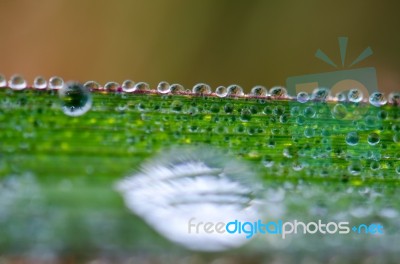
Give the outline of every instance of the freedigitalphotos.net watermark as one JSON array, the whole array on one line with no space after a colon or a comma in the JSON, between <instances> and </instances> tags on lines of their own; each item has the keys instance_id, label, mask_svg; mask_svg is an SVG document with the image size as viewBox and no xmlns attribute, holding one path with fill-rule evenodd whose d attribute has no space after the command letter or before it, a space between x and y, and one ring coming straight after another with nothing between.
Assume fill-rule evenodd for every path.
<instances>
[{"instance_id":1,"label":"freedigitalphotos.net watermark","mask_svg":"<svg viewBox=\"0 0 400 264\"><path fill-rule=\"evenodd\" d=\"M283 221L283 220L264 222L261 219L253 222L247 221L243 222L238 220L234 220L226 223L224 222L211 222L199 221L194 217L188 220L188 234L243 234L248 240L257 234L266 235L280 235L283 240L289 235L296 234L317 234L328 235L339 234L346 235L351 233L354 234L361 234L380 235L384 234L384 230L383 225L379 223L365 224L360 224L351 226L349 222L344 221L338 222L323 222L321 219L314 222L304 222L296 220L292 221Z\"/></svg>"}]
</instances>

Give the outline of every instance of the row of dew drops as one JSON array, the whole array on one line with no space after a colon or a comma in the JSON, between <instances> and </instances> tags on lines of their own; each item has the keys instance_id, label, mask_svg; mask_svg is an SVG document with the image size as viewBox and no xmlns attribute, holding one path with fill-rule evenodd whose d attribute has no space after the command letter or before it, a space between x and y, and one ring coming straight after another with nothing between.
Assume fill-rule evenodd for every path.
<instances>
[{"instance_id":1,"label":"row of dew drops","mask_svg":"<svg viewBox=\"0 0 400 264\"><path fill-rule=\"evenodd\" d=\"M249 94L245 94L242 87L236 84L229 85L228 87L222 86L217 87L213 94L209 85L202 83L194 85L192 91L186 89L180 84L170 84L164 81L159 83L156 90L152 90L148 84L144 82L140 82L136 83L131 80L125 80L121 85L116 82L107 82L103 87L98 83L94 81L89 81L84 84L73 82L64 83L62 78L53 75L48 81L43 77L39 76L34 79L33 85L29 88L40 90L49 89L58 91L62 104L62 109L65 114L71 116L79 116L84 114L91 109L92 103L91 91L109 92L140 93L178 94L207 95L216 96L221 98L228 97L247 97L291 100L295 100L300 103L305 103L311 101L317 102L330 101L359 103L366 101L362 92L357 89L351 89L345 92L341 92L332 97L328 88L317 88L311 94L301 91L294 97L290 96L285 88L279 86L273 87L268 91L265 87L260 85L254 86ZM22 90L28 88L26 80L20 75L14 75L7 81L4 75L0 75L0 87L8 87L14 90ZM382 92L373 92L368 99L369 103L377 107L385 105L388 101ZM389 95L389 103L396 105L400 105L400 92L394 92Z\"/></svg>"},{"instance_id":2,"label":"row of dew drops","mask_svg":"<svg viewBox=\"0 0 400 264\"><path fill-rule=\"evenodd\" d=\"M269 91L266 87L259 85L253 87L248 95L245 94L242 87L236 84L229 85L228 87L222 86L218 86L213 94L210 85L199 83L194 85L192 91L185 89L181 84L169 84L168 82L162 81L157 85L156 92L163 94L188 94L215 95L219 97L242 97L246 96L253 97L268 97L274 99L295 99L301 103L305 103L311 100L316 101L322 101L331 100L341 102L349 102L358 103L366 100L361 90L355 88L345 92L341 92L332 97L328 88L317 88L311 95L306 92L299 92L296 97L291 97L285 88L280 86L272 87ZM125 80L121 85L116 82L107 82L103 87L98 83L94 81L88 81L83 86L87 89L82 89L82 93L84 90L95 91L97 90L102 91L116 92L121 91L126 93L141 92L154 92L146 82L134 82L130 80ZM64 82L62 78L56 76L52 77L48 81L43 77L39 76L34 79L32 88L37 89L60 89L64 87ZM388 99L380 92L373 92L368 99L369 103L378 107L386 104L388 101L393 104L400 105L400 92L394 92L390 94ZM9 87L15 90L21 90L29 87L26 81L21 75L13 75L8 82L4 76L0 73L0 87Z\"/></svg>"}]
</instances>

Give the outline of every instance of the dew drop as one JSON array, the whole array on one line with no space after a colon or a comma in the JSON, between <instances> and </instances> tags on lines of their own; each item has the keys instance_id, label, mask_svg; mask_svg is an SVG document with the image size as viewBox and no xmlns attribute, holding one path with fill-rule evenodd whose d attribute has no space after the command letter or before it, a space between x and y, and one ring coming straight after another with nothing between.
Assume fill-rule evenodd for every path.
<instances>
[{"instance_id":1,"label":"dew drop","mask_svg":"<svg viewBox=\"0 0 400 264\"><path fill-rule=\"evenodd\" d=\"M380 142L380 138L378 134L376 133L370 133L368 136L367 140L369 144L373 146L374 145L378 144Z\"/></svg>"},{"instance_id":2,"label":"dew drop","mask_svg":"<svg viewBox=\"0 0 400 264\"><path fill-rule=\"evenodd\" d=\"M312 118L315 117L316 113L316 111L313 107L309 106L305 108L304 111L304 116L308 118Z\"/></svg>"},{"instance_id":3,"label":"dew drop","mask_svg":"<svg viewBox=\"0 0 400 264\"><path fill-rule=\"evenodd\" d=\"M306 92L299 92L297 95L297 101L300 103L305 103L309 101L310 97L308 93Z\"/></svg>"},{"instance_id":4,"label":"dew drop","mask_svg":"<svg viewBox=\"0 0 400 264\"><path fill-rule=\"evenodd\" d=\"M33 88L38 89L43 89L47 88L47 82L45 78L41 76L38 76L34 79Z\"/></svg>"},{"instance_id":5,"label":"dew drop","mask_svg":"<svg viewBox=\"0 0 400 264\"><path fill-rule=\"evenodd\" d=\"M218 86L220 87L217 87L215 92L217 96L222 98L227 96L228 92L227 88L223 86Z\"/></svg>"},{"instance_id":6,"label":"dew drop","mask_svg":"<svg viewBox=\"0 0 400 264\"><path fill-rule=\"evenodd\" d=\"M27 86L27 84L24 78L20 75L13 75L10 79L8 85L11 89L17 90L21 90L26 88Z\"/></svg>"},{"instance_id":7,"label":"dew drop","mask_svg":"<svg viewBox=\"0 0 400 264\"><path fill-rule=\"evenodd\" d=\"M233 219L243 222L247 221L251 222L256 221L261 217L257 199L260 188L258 177L248 164L242 161L213 150L208 147L197 147L179 148L162 152L142 165L140 171L134 175L116 182L116 190L123 196L126 207L146 221L149 226L168 239L190 249L202 251L219 251L238 247L250 241L244 234L215 233L211 234L206 232L202 229L194 235L195 228L188 231L188 220L195 225L200 222L222 222L227 223Z\"/></svg>"},{"instance_id":8,"label":"dew drop","mask_svg":"<svg viewBox=\"0 0 400 264\"><path fill-rule=\"evenodd\" d=\"M271 97L275 99L282 98L286 98L287 96L287 92L286 88L277 86L278 87L274 87L270 89L269 93Z\"/></svg>"},{"instance_id":9,"label":"dew drop","mask_svg":"<svg viewBox=\"0 0 400 264\"><path fill-rule=\"evenodd\" d=\"M142 92L147 91L151 88L149 88L149 84L145 82L139 82L135 84L134 89L135 92Z\"/></svg>"},{"instance_id":10,"label":"dew drop","mask_svg":"<svg viewBox=\"0 0 400 264\"><path fill-rule=\"evenodd\" d=\"M127 93L135 91L135 82L134 82L131 80L126 80L123 82L121 87L124 92L129 92Z\"/></svg>"},{"instance_id":11,"label":"dew drop","mask_svg":"<svg viewBox=\"0 0 400 264\"><path fill-rule=\"evenodd\" d=\"M63 88L64 83L63 79L57 76L54 76L49 79L49 84L48 84L50 89L58 89L56 90Z\"/></svg>"},{"instance_id":12,"label":"dew drop","mask_svg":"<svg viewBox=\"0 0 400 264\"><path fill-rule=\"evenodd\" d=\"M227 87L227 96L242 96L244 95L242 87L238 85L234 84Z\"/></svg>"},{"instance_id":13,"label":"dew drop","mask_svg":"<svg viewBox=\"0 0 400 264\"><path fill-rule=\"evenodd\" d=\"M346 96L345 92L339 92L341 93L337 93L335 97L338 102L345 102L347 100L347 96Z\"/></svg>"},{"instance_id":14,"label":"dew drop","mask_svg":"<svg viewBox=\"0 0 400 264\"><path fill-rule=\"evenodd\" d=\"M358 175L362 172L362 168L363 168L361 163L358 161L353 161L348 167L348 172L349 170L350 174L354 175Z\"/></svg>"},{"instance_id":15,"label":"dew drop","mask_svg":"<svg viewBox=\"0 0 400 264\"><path fill-rule=\"evenodd\" d=\"M400 165L398 166L397 166L395 170L397 174L399 174L400 176Z\"/></svg>"},{"instance_id":16,"label":"dew drop","mask_svg":"<svg viewBox=\"0 0 400 264\"><path fill-rule=\"evenodd\" d=\"M327 88L315 88L311 95L311 100L316 101L322 101L320 102L326 101L330 93L330 90Z\"/></svg>"},{"instance_id":17,"label":"dew drop","mask_svg":"<svg viewBox=\"0 0 400 264\"><path fill-rule=\"evenodd\" d=\"M400 106L400 93L398 92L393 92L389 94L389 103L390 103L396 106Z\"/></svg>"},{"instance_id":18,"label":"dew drop","mask_svg":"<svg viewBox=\"0 0 400 264\"><path fill-rule=\"evenodd\" d=\"M0 74L0 87L6 87L7 86L7 82L5 76L2 74Z\"/></svg>"},{"instance_id":19,"label":"dew drop","mask_svg":"<svg viewBox=\"0 0 400 264\"><path fill-rule=\"evenodd\" d=\"M160 82L157 86L157 91L160 93L165 94L170 92L171 91L169 83L165 81Z\"/></svg>"},{"instance_id":20,"label":"dew drop","mask_svg":"<svg viewBox=\"0 0 400 264\"><path fill-rule=\"evenodd\" d=\"M84 85L85 88L89 91L99 90L100 88L100 84L94 81L87 81Z\"/></svg>"},{"instance_id":21,"label":"dew drop","mask_svg":"<svg viewBox=\"0 0 400 264\"><path fill-rule=\"evenodd\" d=\"M348 145L353 146L357 145L359 141L359 136L357 132L349 132L347 135L345 140Z\"/></svg>"},{"instance_id":22,"label":"dew drop","mask_svg":"<svg viewBox=\"0 0 400 264\"><path fill-rule=\"evenodd\" d=\"M363 100L363 93L358 89L350 89L348 93L348 100L351 102L357 103Z\"/></svg>"},{"instance_id":23,"label":"dew drop","mask_svg":"<svg viewBox=\"0 0 400 264\"><path fill-rule=\"evenodd\" d=\"M250 95L253 96L259 97L263 97L267 96L268 92L266 88L264 86L258 85L256 86L254 86L251 90Z\"/></svg>"},{"instance_id":24,"label":"dew drop","mask_svg":"<svg viewBox=\"0 0 400 264\"><path fill-rule=\"evenodd\" d=\"M234 107L233 104L229 103L227 103L226 105L225 103L224 109L225 113L228 113L229 114L233 112L234 111Z\"/></svg>"},{"instance_id":25,"label":"dew drop","mask_svg":"<svg viewBox=\"0 0 400 264\"><path fill-rule=\"evenodd\" d=\"M185 90L183 86L179 84L172 84L170 87L170 91L172 94L176 94L183 93Z\"/></svg>"},{"instance_id":26,"label":"dew drop","mask_svg":"<svg viewBox=\"0 0 400 264\"><path fill-rule=\"evenodd\" d=\"M377 92L373 92L369 98L370 105L371 104L375 106L378 107L385 105L387 102L387 101L383 93Z\"/></svg>"},{"instance_id":27,"label":"dew drop","mask_svg":"<svg viewBox=\"0 0 400 264\"><path fill-rule=\"evenodd\" d=\"M63 88L59 90L59 96L61 100L62 109L65 114L69 116L79 116L84 114L89 111L92 105L92 100L90 92L86 87L79 83L73 82L68 82Z\"/></svg>"},{"instance_id":28,"label":"dew drop","mask_svg":"<svg viewBox=\"0 0 400 264\"><path fill-rule=\"evenodd\" d=\"M304 135L306 138L310 138L314 136L315 134L315 130L313 128L309 127L307 127L304 131Z\"/></svg>"},{"instance_id":29,"label":"dew drop","mask_svg":"<svg viewBox=\"0 0 400 264\"><path fill-rule=\"evenodd\" d=\"M178 112L182 111L183 105L182 101L178 100L173 100L175 101L172 101L171 105L171 109L176 112Z\"/></svg>"},{"instance_id":30,"label":"dew drop","mask_svg":"<svg viewBox=\"0 0 400 264\"><path fill-rule=\"evenodd\" d=\"M342 104L336 104L333 109L332 112L332 116L336 119L342 119L346 117L347 115L347 107Z\"/></svg>"},{"instance_id":31,"label":"dew drop","mask_svg":"<svg viewBox=\"0 0 400 264\"><path fill-rule=\"evenodd\" d=\"M109 82L108 82L104 85L103 89L108 92L114 92L118 91L119 83L111 81Z\"/></svg>"},{"instance_id":32,"label":"dew drop","mask_svg":"<svg viewBox=\"0 0 400 264\"><path fill-rule=\"evenodd\" d=\"M246 122L249 121L250 121L252 114L250 109L246 108L242 109L240 117L241 120Z\"/></svg>"},{"instance_id":33,"label":"dew drop","mask_svg":"<svg viewBox=\"0 0 400 264\"><path fill-rule=\"evenodd\" d=\"M194 85L194 86L192 90L193 93L197 95L202 95L209 94L211 93L211 89L209 85L202 83L201 83Z\"/></svg>"},{"instance_id":34,"label":"dew drop","mask_svg":"<svg viewBox=\"0 0 400 264\"><path fill-rule=\"evenodd\" d=\"M374 171L381 169L379 168L381 167L379 162L377 161L372 161L370 165L371 170L375 170Z\"/></svg>"}]
</instances>

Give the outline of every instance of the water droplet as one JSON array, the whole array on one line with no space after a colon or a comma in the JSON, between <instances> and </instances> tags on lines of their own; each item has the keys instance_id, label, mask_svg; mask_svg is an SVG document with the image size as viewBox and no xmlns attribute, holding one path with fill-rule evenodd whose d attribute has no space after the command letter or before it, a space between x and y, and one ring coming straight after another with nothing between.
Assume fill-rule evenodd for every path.
<instances>
[{"instance_id":1,"label":"water droplet","mask_svg":"<svg viewBox=\"0 0 400 264\"><path fill-rule=\"evenodd\" d=\"M337 93L335 97L338 102L345 102L347 100L347 96L346 96L345 92L340 92L338 93Z\"/></svg>"},{"instance_id":2,"label":"water droplet","mask_svg":"<svg viewBox=\"0 0 400 264\"><path fill-rule=\"evenodd\" d=\"M380 142L380 138L378 134L376 133L371 133L368 135L368 139L367 139L369 144L371 145L375 145L379 143Z\"/></svg>"},{"instance_id":3,"label":"water droplet","mask_svg":"<svg viewBox=\"0 0 400 264\"><path fill-rule=\"evenodd\" d=\"M345 140L348 145L353 146L357 145L359 141L359 136L357 132L349 132L347 135Z\"/></svg>"},{"instance_id":4,"label":"water droplet","mask_svg":"<svg viewBox=\"0 0 400 264\"><path fill-rule=\"evenodd\" d=\"M221 97L226 97L228 93L227 88L223 86L218 86L220 87L217 87L215 92L217 96L223 98Z\"/></svg>"},{"instance_id":5,"label":"water droplet","mask_svg":"<svg viewBox=\"0 0 400 264\"><path fill-rule=\"evenodd\" d=\"M287 96L287 92L286 88L277 86L278 87L274 87L270 89L269 93L271 97L275 99L282 98L286 98Z\"/></svg>"},{"instance_id":6,"label":"water droplet","mask_svg":"<svg viewBox=\"0 0 400 264\"><path fill-rule=\"evenodd\" d=\"M347 115L347 107L342 104L336 104L333 109L332 112L332 116L336 119L342 119L346 117Z\"/></svg>"},{"instance_id":7,"label":"water droplet","mask_svg":"<svg viewBox=\"0 0 400 264\"><path fill-rule=\"evenodd\" d=\"M7 82L5 76L2 74L0 74L0 87L6 87L7 86Z\"/></svg>"},{"instance_id":8,"label":"water droplet","mask_svg":"<svg viewBox=\"0 0 400 264\"><path fill-rule=\"evenodd\" d=\"M149 88L149 84L145 82L139 82L135 84L134 89L135 92L142 92L147 91L151 88Z\"/></svg>"},{"instance_id":9,"label":"water droplet","mask_svg":"<svg viewBox=\"0 0 400 264\"><path fill-rule=\"evenodd\" d=\"M313 107L309 106L305 108L304 111L304 116L310 118L311 118L315 117L316 113L316 111Z\"/></svg>"},{"instance_id":10,"label":"water droplet","mask_svg":"<svg viewBox=\"0 0 400 264\"><path fill-rule=\"evenodd\" d=\"M106 91L111 92L116 92L118 91L119 83L111 81L109 82L108 82L104 85L103 89Z\"/></svg>"},{"instance_id":11,"label":"water droplet","mask_svg":"<svg viewBox=\"0 0 400 264\"><path fill-rule=\"evenodd\" d=\"M247 108L243 108L245 109L242 109L240 117L241 120L247 122L245 121L250 121L252 114L251 115L251 110Z\"/></svg>"},{"instance_id":12,"label":"water droplet","mask_svg":"<svg viewBox=\"0 0 400 264\"><path fill-rule=\"evenodd\" d=\"M33 88L38 89L43 89L47 88L47 82L45 78L41 76L38 76L34 79Z\"/></svg>"},{"instance_id":13,"label":"water droplet","mask_svg":"<svg viewBox=\"0 0 400 264\"><path fill-rule=\"evenodd\" d=\"M59 89L63 88L64 83L63 79L57 76L54 76L49 79L49 88L52 89Z\"/></svg>"},{"instance_id":14,"label":"water droplet","mask_svg":"<svg viewBox=\"0 0 400 264\"><path fill-rule=\"evenodd\" d=\"M302 125L306 122L306 118L302 115L299 115L298 117L297 115L296 122L298 125Z\"/></svg>"},{"instance_id":15,"label":"water droplet","mask_svg":"<svg viewBox=\"0 0 400 264\"><path fill-rule=\"evenodd\" d=\"M170 92L171 90L170 91L170 86L168 82L164 81L160 82L157 86L157 91L160 93L165 94Z\"/></svg>"},{"instance_id":16,"label":"water droplet","mask_svg":"<svg viewBox=\"0 0 400 264\"><path fill-rule=\"evenodd\" d=\"M68 82L63 88L59 90L59 94L62 104L62 109L65 114L69 116L79 116L84 114L89 111L92 105L92 100L90 92L86 87L79 83L73 82Z\"/></svg>"},{"instance_id":17,"label":"water droplet","mask_svg":"<svg viewBox=\"0 0 400 264\"><path fill-rule=\"evenodd\" d=\"M304 135L307 139L308 138L314 137L315 134L315 130L312 128L311 127L307 127L304 131Z\"/></svg>"},{"instance_id":18,"label":"water droplet","mask_svg":"<svg viewBox=\"0 0 400 264\"><path fill-rule=\"evenodd\" d=\"M203 227L196 231L196 225L200 222L227 223L234 220L254 222L260 218L260 209L256 200L260 188L257 176L248 164L219 152L211 151L208 146L203 148L180 148L162 152L141 166L141 170L135 175L117 182L116 189L122 194L126 206L133 212L146 221L149 225L166 238L187 248L203 251L218 251L238 247L248 242L245 234L213 233L207 233Z\"/></svg>"},{"instance_id":19,"label":"water droplet","mask_svg":"<svg viewBox=\"0 0 400 264\"><path fill-rule=\"evenodd\" d=\"M194 85L194 86L192 90L193 93L197 95L204 95L209 94L211 93L211 89L209 85L202 83L201 83Z\"/></svg>"},{"instance_id":20,"label":"water droplet","mask_svg":"<svg viewBox=\"0 0 400 264\"><path fill-rule=\"evenodd\" d=\"M331 91L327 88L316 88L311 95L311 100L316 101L326 101L328 99L330 92Z\"/></svg>"},{"instance_id":21,"label":"water droplet","mask_svg":"<svg viewBox=\"0 0 400 264\"><path fill-rule=\"evenodd\" d=\"M90 91L99 90L100 88L100 87L99 83L98 83L94 81L87 81L84 85L85 88Z\"/></svg>"},{"instance_id":22,"label":"water droplet","mask_svg":"<svg viewBox=\"0 0 400 264\"><path fill-rule=\"evenodd\" d=\"M226 113L232 113L234 109L234 108L233 104L229 103L227 103L226 105L225 103L224 110Z\"/></svg>"},{"instance_id":23,"label":"water droplet","mask_svg":"<svg viewBox=\"0 0 400 264\"><path fill-rule=\"evenodd\" d=\"M350 89L348 93L348 100L351 102L357 103L363 100L363 94L360 90L356 89Z\"/></svg>"},{"instance_id":24,"label":"water droplet","mask_svg":"<svg viewBox=\"0 0 400 264\"><path fill-rule=\"evenodd\" d=\"M377 92L373 92L369 98L370 105L371 104L375 106L378 107L385 105L388 102L383 94L384 93Z\"/></svg>"},{"instance_id":25,"label":"water droplet","mask_svg":"<svg viewBox=\"0 0 400 264\"><path fill-rule=\"evenodd\" d=\"M389 94L389 103L390 103L396 106L400 106L400 93L398 92L393 92ZM1 88L1 84L0 86Z\"/></svg>"},{"instance_id":26,"label":"water droplet","mask_svg":"<svg viewBox=\"0 0 400 264\"><path fill-rule=\"evenodd\" d=\"M299 92L297 95L297 101L300 103L305 103L309 101L310 97L308 93L304 92Z\"/></svg>"},{"instance_id":27,"label":"water droplet","mask_svg":"<svg viewBox=\"0 0 400 264\"><path fill-rule=\"evenodd\" d=\"M11 89L17 90L21 90L26 88L27 86L27 84L24 78L20 75L13 75L10 79L8 85Z\"/></svg>"},{"instance_id":28,"label":"water droplet","mask_svg":"<svg viewBox=\"0 0 400 264\"><path fill-rule=\"evenodd\" d=\"M183 86L179 84L172 84L170 87L170 92L173 94L183 93L185 90Z\"/></svg>"},{"instance_id":29,"label":"water droplet","mask_svg":"<svg viewBox=\"0 0 400 264\"><path fill-rule=\"evenodd\" d=\"M362 171L363 167L361 163L358 161L354 161L349 165L348 170L351 173L349 174L355 175L359 175Z\"/></svg>"},{"instance_id":30,"label":"water droplet","mask_svg":"<svg viewBox=\"0 0 400 264\"><path fill-rule=\"evenodd\" d=\"M397 166L395 170L397 174L399 174L400 176L400 165L398 166Z\"/></svg>"},{"instance_id":31,"label":"water droplet","mask_svg":"<svg viewBox=\"0 0 400 264\"><path fill-rule=\"evenodd\" d=\"M238 85L234 84L227 87L227 96L242 96L244 95L242 87Z\"/></svg>"},{"instance_id":32,"label":"water droplet","mask_svg":"<svg viewBox=\"0 0 400 264\"><path fill-rule=\"evenodd\" d=\"M125 80L122 84L122 86L121 87L124 92L134 92L135 90L135 82L134 82L131 80Z\"/></svg>"},{"instance_id":33,"label":"water droplet","mask_svg":"<svg viewBox=\"0 0 400 264\"><path fill-rule=\"evenodd\" d=\"M176 112L178 112L182 111L183 105L182 101L178 100L173 100L175 101L172 101L171 105L171 109Z\"/></svg>"},{"instance_id":34,"label":"water droplet","mask_svg":"<svg viewBox=\"0 0 400 264\"><path fill-rule=\"evenodd\" d=\"M267 96L268 92L266 88L264 86L258 85L256 86L254 86L251 90L250 95L253 96L259 97L263 97Z\"/></svg>"},{"instance_id":35,"label":"water droplet","mask_svg":"<svg viewBox=\"0 0 400 264\"><path fill-rule=\"evenodd\" d=\"M379 170L380 168L381 167L379 162L377 161L372 161L370 165L371 170L372 170L376 171L374 170Z\"/></svg>"}]
</instances>

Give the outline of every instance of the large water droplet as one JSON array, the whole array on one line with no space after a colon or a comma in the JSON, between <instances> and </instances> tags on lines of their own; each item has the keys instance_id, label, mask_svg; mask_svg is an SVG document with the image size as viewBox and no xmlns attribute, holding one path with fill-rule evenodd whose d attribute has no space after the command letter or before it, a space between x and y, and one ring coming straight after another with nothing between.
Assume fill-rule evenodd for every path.
<instances>
[{"instance_id":1,"label":"large water droplet","mask_svg":"<svg viewBox=\"0 0 400 264\"><path fill-rule=\"evenodd\" d=\"M106 91L111 92L116 92L118 91L119 83L111 81L109 82L108 82L104 85L103 89Z\"/></svg>"},{"instance_id":2,"label":"large water droplet","mask_svg":"<svg viewBox=\"0 0 400 264\"><path fill-rule=\"evenodd\" d=\"M59 90L59 94L62 104L62 109L65 114L71 116L79 116L84 114L89 111L92 105L92 101L90 91L86 87L79 83L74 82L70 82L65 84L63 88Z\"/></svg>"},{"instance_id":3,"label":"large water droplet","mask_svg":"<svg viewBox=\"0 0 400 264\"><path fill-rule=\"evenodd\" d=\"M297 95L297 101L301 103L305 103L309 101L310 97L308 93L304 92L299 92Z\"/></svg>"},{"instance_id":4,"label":"large water droplet","mask_svg":"<svg viewBox=\"0 0 400 264\"><path fill-rule=\"evenodd\" d=\"M89 91L99 90L100 88L100 84L94 81L87 81L84 85L85 88Z\"/></svg>"},{"instance_id":5,"label":"large water droplet","mask_svg":"<svg viewBox=\"0 0 400 264\"><path fill-rule=\"evenodd\" d=\"M20 75L13 75L10 79L8 83L8 86L12 89L17 90L21 90L26 88L27 86L27 84L24 78Z\"/></svg>"},{"instance_id":6,"label":"large water droplet","mask_svg":"<svg viewBox=\"0 0 400 264\"><path fill-rule=\"evenodd\" d=\"M184 87L180 84L172 84L170 87L170 91L172 94L176 94L183 93L185 91Z\"/></svg>"},{"instance_id":7,"label":"large water droplet","mask_svg":"<svg viewBox=\"0 0 400 264\"><path fill-rule=\"evenodd\" d=\"M43 89L47 88L47 82L45 78L41 76L38 76L34 79L33 88L38 89Z\"/></svg>"},{"instance_id":8,"label":"large water droplet","mask_svg":"<svg viewBox=\"0 0 400 264\"><path fill-rule=\"evenodd\" d=\"M304 111L304 116L310 118L311 118L315 117L316 113L316 111L313 107L309 106L305 108Z\"/></svg>"},{"instance_id":9,"label":"large water droplet","mask_svg":"<svg viewBox=\"0 0 400 264\"><path fill-rule=\"evenodd\" d=\"M220 87L217 87L215 92L217 96L223 98L221 97L226 97L228 93L228 92L227 88L223 86L218 86Z\"/></svg>"},{"instance_id":10,"label":"large water droplet","mask_svg":"<svg viewBox=\"0 0 400 264\"><path fill-rule=\"evenodd\" d=\"M7 86L7 82L5 76L2 74L0 74L0 87L6 87Z\"/></svg>"},{"instance_id":11,"label":"large water droplet","mask_svg":"<svg viewBox=\"0 0 400 264\"><path fill-rule=\"evenodd\" d=\"M327 88L315 88L311 96L311 100L318 101L326 101L328 99L330 92L331 91Z\"/></svg>"},{"instance_id":12,"label":"large water droplet","mask_svg":"<svg viewBox=\"0 0 400 264\"><path fill-rule=\"evenodd\" d=\"M287 96L287 92L286 88L282 87L274 87L270 89L269 93L271 97L275 99L282 98L286 98Z\"/></svg>"},{"instance_id":13,"label":"large water droplet","mask_svg":"<svg viewBox=\"0 0 400 264\"><path fill-rule=\"evenodd\" d=\"M227 95L230 96L242 96L244 95L242 87L238 85L234 84L227 87Z\"/></svg>"},{"instance_id":14,"label":"large water droplet","mask_svg":"<svg viewBox=\"0 0 400 264\"><path fill-rule=\"evenodd\" d=\"M383 93L377 92L373 92L369 98L369 100L370 104L375 105L373 106L379 107L386 104L387 102L387 101Z\"/></svg>"},{"instance_id":15,"label":"large water droplet","mask_svg":"<svg viewBox=\"0 0 400 264\"><path fill-rule=\"evenodd\" d=\"M52 89L59 89L63 88L64 83L63 79L57 76L54 76L49 79L49 88Z\"/></svg>"},{"instance_id":16,"label":"large water droplet","mask_svg":"<svg viewBox=\"0 0 400 264\"><path fill-rule=\"evenodd\" d=\"M193 93L197 95L202 95L209 94L211 93L211 89L209 85L202 83L201 83L194 85L194 86L192 90Z\"/></svg>"},{"instance_id":17,"label":"large water droplet","mask_svg":"<svg viewBox=\"0 0 400 264\"><path fill-rule=\"evenodd\" d=\"M354 102L355 103L359 102L363 100L363 93L358 89L350 89L348 93L348 99L350 102Z\"/></svg>"},{"instance_id":18,"label":"large water droplet","mask_svg":"<svg viewBox=\"0 0 400 264\"><path fill-rule=\"evenodd\" d=\"M251 89L250 95L253 96L259 97L263 97L267 96L268 92L266 88L266 87L259 85L255 86Z\"/></svg>"},{"instance_id":19,"label":"large water droplet","mask_svg":"<svg viewBox=\"0 0 400 264\"><path fill-rule=\"evenodd\" d=\"M348 145L353 146L357 145L359 141L359 136L357 132L349 132L347 135L345 140Z\"/></svg>"},{"instance_id":20,"label":"large water droplet","mask_svg":"<svg viewBox=\"0 0 400 264\"><path fill-rule=\"evenodd\" d=\"M378 134L376 133L371 133L369 134L367 139L369 144L371 145L375 145L379 143L380 142L380 138Z\"/></svg>"},{"instance_id":21,"label":"large water droplet","mask_svg":"<svg viewBox=\"0 0 400 264\"><path fill-rule=\"evenodd\" d=\"M121 180L117 183L116 188L123 196L126 206L136 214L144 219L151 227L170 240L190 249L205 251L218 251L237 247L247 243L246 234L233 234L227 233L205 232L203 225L196 229L200 222L224 223L222 229L229 222L237 220L242 222L247 221L257 221L260 216L260 211L254 198L259 188L258 181L254 172L246 163L218 152L212 151L208 148L181 148L163 152L143 165L140 171L134 176Z\"/></svg>"},{"instance_id":22,"label":"large water droplet","mask_svg":"<svg viewBox=\"0 0 400 264\"><path fill-rule=\"evenodd\" d=\"M165 81L160 82L157 86L157 91L160 93L165 94L170 92L171 91L169 83Z\"/></svg>"},{"instance_id":23,"label":"large water droplet","mask_svg":"<svg viewBox=\"0 0 400 264\"><path fill-rule=\"evenodd\" d=\"M122 86L121 87L124 92L133 92L135 89L135 82L134 82L131 80L125 80L122 84Z\"/></svg>"},{"instance_id":24,"label":"large water droplet","mask_svg":"<svg viewBox=\"0 0 400 264\"><path fill-rule=\"evenodd\" d=\"M134 88L135 93L136 92L144 92L149 90L150 88L149 89L149 84L145 82L137 82Z\"/></svg>"},{"instance_id":25,"label":"large water droplet","mask_svg":"<svg viewBox=\"0 0 400 264\"><path fill-rule=\"evenodd\" d=\"M335 99L340 102L345 102L347 100L347 96L346 96L345 92L340 92L336 94Z\"/></svg>"}]
</instances>

